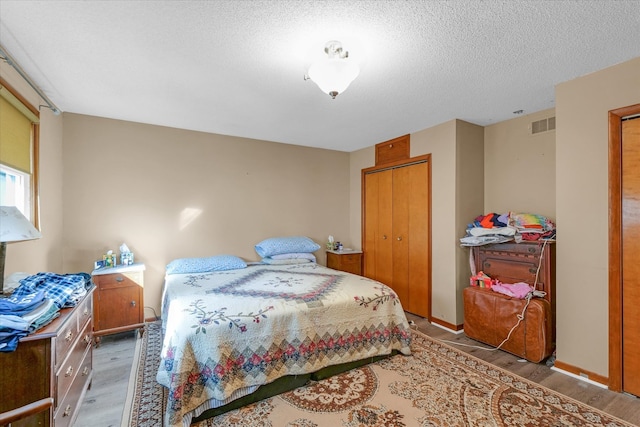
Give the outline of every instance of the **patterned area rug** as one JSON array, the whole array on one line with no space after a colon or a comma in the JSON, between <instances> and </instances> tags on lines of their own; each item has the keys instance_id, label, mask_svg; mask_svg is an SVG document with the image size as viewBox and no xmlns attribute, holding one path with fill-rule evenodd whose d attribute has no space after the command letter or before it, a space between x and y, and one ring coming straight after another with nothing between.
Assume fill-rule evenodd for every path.
<instances>
[{"instance_id":1,"label":"patterned area rug","mask_svg":"<svg viewBox=\"0 0 640 427\"><path fill-rule=\"evenodd\" d=\"M346 427L457 426L581 426L631 427L626 422L496 367L420 333L414 331L411 356L400 355L338 375L199 423L196 427L229 426L258 427L280 426L299 427L342 426ZM138 342L139 358L132 371L127 399L130 404L123 415L123 426L148 427L161 426L165 400L164 389L154 381L162 343L160 324L149 324L143 338Z\"/></svg>"}]
</instances>

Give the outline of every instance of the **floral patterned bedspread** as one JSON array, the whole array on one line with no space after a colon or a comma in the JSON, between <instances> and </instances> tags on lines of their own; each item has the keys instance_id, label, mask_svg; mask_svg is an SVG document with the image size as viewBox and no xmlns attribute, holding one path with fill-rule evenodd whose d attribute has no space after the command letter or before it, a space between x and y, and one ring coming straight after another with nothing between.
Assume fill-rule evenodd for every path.
<instances>
[{"instance_id":1,"label":"floral patterned bedspread","mask_svg":"<svg viewBox=\"0 0 640 427\"><path fill-rule=\"evenodd\" d=\"M163 299L163 323L165 334L157 381L169 389L165 424L172 426L189 425L193 416L197 416L207 409L222 405L252 392L259 386L286 375L306 374L328 366L391 353L393 349L410 355L411 331L402 307L395 293L383 284L363 277L326 268L315 263L289 265L251 265L244 269L207 273L166 275Z\"/></svg>"}]
</instances>

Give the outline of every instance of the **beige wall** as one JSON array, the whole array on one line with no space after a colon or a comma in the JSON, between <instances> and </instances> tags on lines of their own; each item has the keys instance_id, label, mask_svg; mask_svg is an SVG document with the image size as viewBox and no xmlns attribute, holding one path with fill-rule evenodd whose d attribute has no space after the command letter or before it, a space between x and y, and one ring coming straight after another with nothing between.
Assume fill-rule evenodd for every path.
<instances>
[{"instance_id":1,"label":"beige wall","mask_svg":"<svg viewBox=\"0 0 640 427\"><path fill-rule=\"evenodd\" d=\"M158 310L165 265L175 258L235 254L247 260L259 260L253 246L264 238L285 235L307 235L323 246L330 233L348 245L349 227L349 158L348 153L181 130L74 114L64 114L64 264L66 270L91 270L94 261L109 249L116 251L124 241L135 254L136 261L145 262L145 305ZM316 252L320 262L325 263L324 250Z\"/></svg>"},{"instance_id":2,"label":"beige wall","mask_svg":"<svg viewBox=\"0 0 640 427\"><path fill-rule=\"evenodd\" d=\"M485 139L483 127L458 120L456 135L456 189L455 228L454 245L456 253L456 287L455 291L456 305L456 326L464 323L464 312L462 290L469 285L469 278L471 274L471 270L469 261L470 249L459 246L459 238L465 235L467 227L471 220L484 211L485 184L483 178L485 171Z\"/></svg>"},{"instance_id":3,"label":"beige wall","mask_svg":"<svg viewBox=\"0 0 640 427\"><path fill-rule=\"evenodd\" d=\"M63 272L62 251L62 150L62 117L54 115L48 108L42 108L40 114L40 168L39 172L40 184L40 227L43 237L37 240L22 242L8 243L5 264L5 277L17 272L32 274L42 271ZM33 105L37 107L44 103L30 86L20 77L18 73L4 62L0 61L0 75L15 89Z\"/></svg>"},{"instance_id":4,"label":"beige wall","mask_svg":"<svg viewBox=\"0 0 640 427\"><path fill-rule=\"evenodd\" d=\"M484 175L485 195L485 212L507 213L511 211L523 213L536 213L555 220L555 204L556 200L555 179L555 131L549 131L531 135L531 122L555 116L555 109L548 109L485 127L485 171Z\"/></svg>"},{"instance_id":5,"label":"beige wall","mask_svg":"<svg viewBox=\"0 0 640 427\"><path fill-rule=\"evenodd\" d=\"M557 261L557 360L608 377L608 185L608 110L640 103L640 57L632 60L556 86L556 211L558 231Z\"/></svg>"}]
</instances>

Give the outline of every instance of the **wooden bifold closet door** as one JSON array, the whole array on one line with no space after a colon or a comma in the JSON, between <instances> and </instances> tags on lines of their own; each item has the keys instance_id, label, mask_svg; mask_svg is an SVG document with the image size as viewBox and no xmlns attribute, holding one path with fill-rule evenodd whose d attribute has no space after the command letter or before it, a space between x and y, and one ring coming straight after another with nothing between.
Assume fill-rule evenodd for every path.
<instances>
[{"instance_id":1,"label":"wooden bifold closet door","mask_svg":"<svg viewBox=\"0 0 640 427\"><path fill-rule=\"evenodd\" d=\"M638 309L640 305L640 117L622 121L622 222L623 236L622 275L623 279L622 302L623 377L622 383L624 391L634 395L640 396L640 330L640 313Z\"/></svg>"},{"instance_id":2,"label":"wooden bifold closet door","mask_svg":"<svg viewBox=\"0 0 640 427\"><path fill-rule=\"evenodd\" d=\"M430 305L429 202L430 198L429 191L429 162L424 160L378 170L372 169L363 171L363 233L364 275L388 285L396 292L405 310L426 318L430 318Z\"/></svg>"}]
</instances>

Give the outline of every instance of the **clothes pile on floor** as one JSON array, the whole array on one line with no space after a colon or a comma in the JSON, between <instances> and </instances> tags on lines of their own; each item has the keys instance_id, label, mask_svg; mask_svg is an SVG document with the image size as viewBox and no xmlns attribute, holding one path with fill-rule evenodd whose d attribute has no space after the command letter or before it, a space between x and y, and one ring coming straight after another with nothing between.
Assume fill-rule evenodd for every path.
<instances>
[{"instance_id":1,"label":"clothes pile on floor","mask_svg":"<svg viewBox=\"0 0 640 427\"><path fill-rule=\"evenodd\" d=\"M75 306L86 294L91 285L91 276L86 273L81 273L61 275L53 273L39 273L20 280L20 284L8 298L0 298L0 352L9 352L15 350L20 339L48 324L59 316L60 309Z\"/></svg>"},{"instance_id":2,"label":"clothes pile on floor","mask_svg":"<svg viewBox=\"0 0 640 427\"><path fill-rule=\"evenodd\" d=\"M555 239L556 233L555 224L549 219L541 215L528 213L518 213L510 212L506 214L491 213L476 217L472 223L468 224L466 235L460 241L462 246L479 246L488 244L508 242L514 240L518 242L526 240Z\"/></svg>"}]
</instances>

